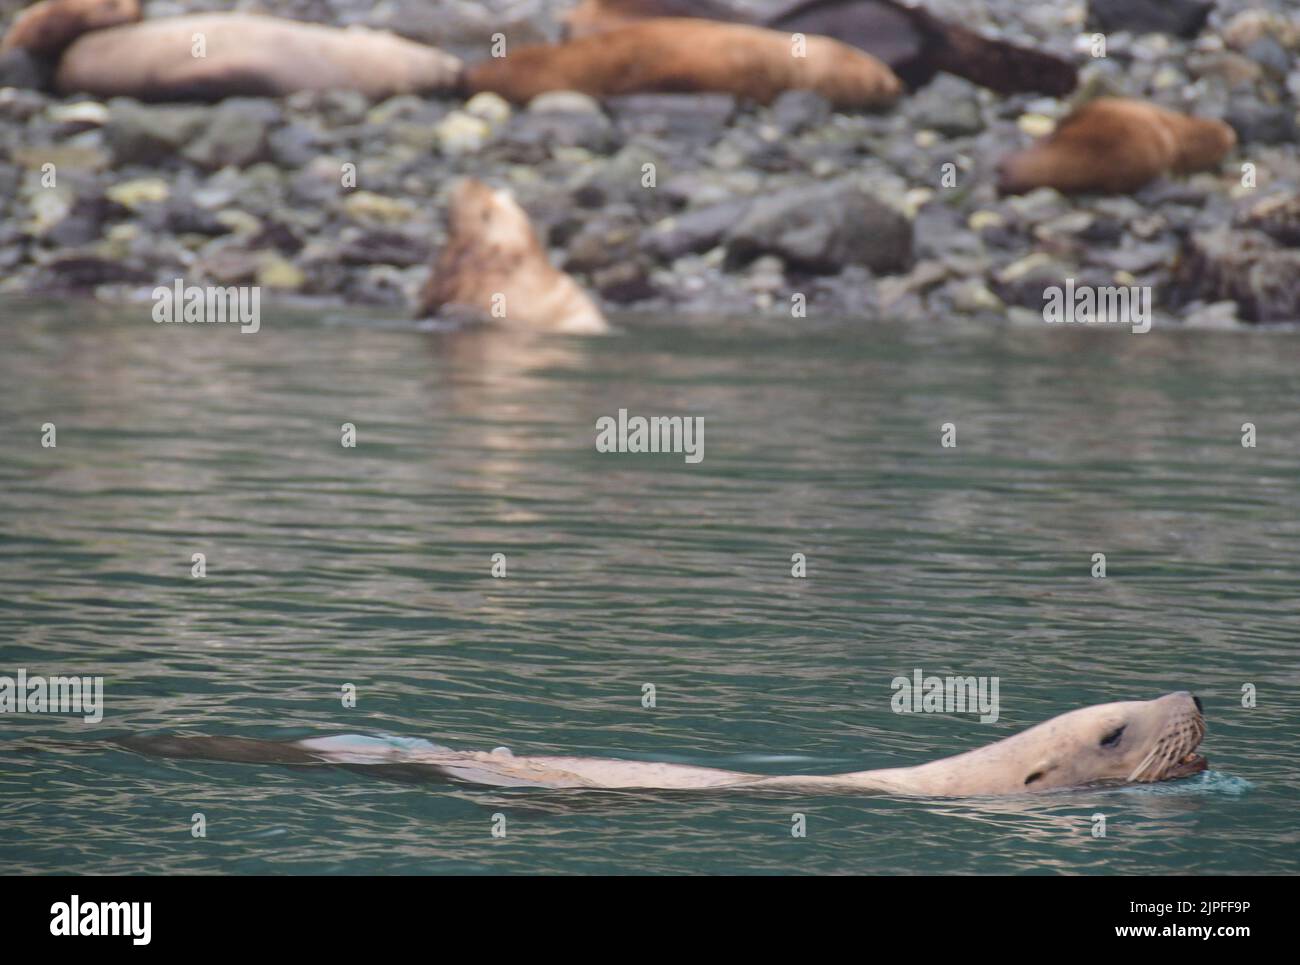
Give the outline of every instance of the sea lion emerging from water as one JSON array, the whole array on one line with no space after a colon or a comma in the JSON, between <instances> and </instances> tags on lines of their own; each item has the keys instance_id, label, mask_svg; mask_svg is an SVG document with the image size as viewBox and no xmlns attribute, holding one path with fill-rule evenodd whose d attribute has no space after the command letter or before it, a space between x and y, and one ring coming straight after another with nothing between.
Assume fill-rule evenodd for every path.
<instances>
[{"instance_id":1,"label":"sea lion emerging from water","mask_svg":"<svg viewBox=\"0 0 1300 965\"><path fill-rule=\"evenodd\" d=\"M448 214L448 240L436 257L429 278L421 294L419 309L424 316L443 311L468 311L477 316L545 331L579 334L607 332L608 326L599 309L570 276L552 266L545 250L523 209L507 194L474 179L465 179L454 190Z\"/></svg>"},{"instance_id":2,"label":"sea lion emerging from water","mask_svg":"<svg viewBox=\"0 0 1300 965\"><path fill-rule=\"evenodd\" d=\"M492 58L466 68L466 83L470 92L491 91L517 103L525 103L542 92L572 89L596 96L652 92L708 91L728 93L766 104L788 89L813 90L839 107L864 109L888 107L902 92L901 82L885 64L865 53L827 37L808 36L801 49L789 33L688 18L663 18L634 23L604 33L555 44L540 44L509 50L503 58Z\"/></svg>"},{"instance_id":3,"label":"sea lion emerging from water","mask_svg":"<svg viewBox=\"0 0 1300 965\"><path fill-rule=\"evenodd\" d=\"M582 0L566 14L565 23L570 37L587 36L651 17L691 17L752 24L782 31L829 36L861 49L888 64L910 89L927 84L940 70L951 73L1001 93L1039 92L1061 97L1077 84L1077 69L1059 57L985 37L963 27L941 21L921 8L890 0L800 0L786 3L773 16L756 16L720 0Z\"/></svg>"},{"instance_id":4,"label":"sea lion emerging from water","mask_svg":"<svg viewBox=\"0 0 1300 965\"><path fill-rule=\"evenodd\" d=\"M1187 776L1207 769L1207 760L1196 752L1205 732L1200 700L1188 692L1175 692L1153 700L1100 704L1069 712L983 748L917 766L829 775L768 776L703 767L585 757L515 756L503 748L492 752L460 752L422 740L347 736L282 743L232 738L192 737L136 737L119 741L129 748L155 756L259 763L365 765L392 765L479 785L603 789L786 789L815 793L880 793L913 796L963 796L1007 795L1097 784L1149 783Z\"/></svg>"},{"instance_id":5,"label":"sea lion emerging from water","mask_svg":"<svg viewBox=\"0 0 1300 965\"><path fill-rule=\"evenodd\" d=\"M0 51L22 49L37 57L55 58L74 40L86 32L138 21L141 17L139 0L43 0L20 12L0 42Z\"/></svg>"},{"instance_id":6,"label":"sea lion emerging from water","mask_svg":"<svg viewBox=\"0 0 1300 965\"><path fill-rule=\"evenodd\" d=\"M64 93L82 92L101 97L128 96L146 100L215 99L238 95L279 96L302 90L353 89L377 100L400 94L454 90L461 72L460 60L439 50L386 32L359 28L342 29L251 14L221 13L165 18L92 31L76 39L64 52L55 74L55 88Z\"/></svg>"},{"instance_id":7,"label":"sea lion emerging from water","mask_svg":"<svg viewBox=\"0 0 1300 965\"><path fill-rule=\"evenodd\" d=\"M1091 192L1122 193L1134 191L1164 173L1182 174L1214 169L1237 142L1234 130L1222 121L1176 113L1146 102L1119 98L1100 98L1083 105L1064 118L1046 138L1004 159L999 168L999 193L1023 193L1038 187L1051 187L1066 193Z\"/></svg>"}]
</instances>

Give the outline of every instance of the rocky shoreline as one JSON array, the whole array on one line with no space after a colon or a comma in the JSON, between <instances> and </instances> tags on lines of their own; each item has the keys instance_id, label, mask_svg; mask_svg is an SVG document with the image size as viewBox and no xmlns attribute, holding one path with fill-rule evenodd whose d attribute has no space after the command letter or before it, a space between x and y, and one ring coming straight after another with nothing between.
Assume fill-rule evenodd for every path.
<instances>
[{"instance_id":1,"label":"rocky shoreline","mask_svg":"<svg viewBox=\"0 0 1300 965\"><path fill-rule=\"evenodd\" d=\"M463 100L401 96L375 104L350 91L175 106L56 97L31 88L12 66L0 76L0 294L91 294L107 300L138 297L181 276L190 284L260 285L266 300L310 299L407 311L443 236L440 212L449 188L465 174L508 186L548 237L556 264L574 274L609 310L787 316L802 302L808 317L924 319L950 315L1041 320L1043 290L1070 277L1085 285L1152 285L1157 318L1211 326L1300 319L1300 151L1296 142L1300 79L1300 13L1238 0L1220 0L1206 27L1189 40L1158 33L1107 32L1105 58L1092 58L1084 4L1047 8L973 1L928 4L937 13L1068 57L1083 66L1079 93L1106 91L1225 119L1238 131L1239 147L1218 173L1158 181L1132 196L1066 198L1049 189L998 199L992 174L999 158L1069 111L1066 100L1021 95L1005 98L944 74L885 114L838 114L816 95L791 91L766 108L714 94L640 95L598 101L558 91L517 110L490 93ZM244 8L325 22L383 27L473 58L477 41L503 29L515 43L554 37L558 2L361 4L343 0L310 0ZM216 8L216 3L147 3L147 17ZM346 165L355 165L355 186L340 183ZM21 4L0 3L6 23Z\"/></svg>"}]
</instances>

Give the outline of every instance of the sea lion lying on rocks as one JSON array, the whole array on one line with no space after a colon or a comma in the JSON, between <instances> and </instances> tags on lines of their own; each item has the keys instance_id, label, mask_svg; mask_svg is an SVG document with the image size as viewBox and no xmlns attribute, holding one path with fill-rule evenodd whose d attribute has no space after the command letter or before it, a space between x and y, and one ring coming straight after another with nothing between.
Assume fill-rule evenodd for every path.
<instances>
[{"instance_id":1,"label":"sea lion lying on rocks","mask_svg":"<svg viewBox=\"0 0 1300 965\"><path fill-rule=\"evenodd\" d=\"M596 97L649 92L722 92L766 104L788 89L816 91L840 108L872 109L890 106L903 91L899 78L878 59L829 37L807 36L802 51L789 33L749 26L686 18L662 18L637 22L602 33L560 43L527 46L467 67L466 85L469 92L491 91L517 103L525 103L541 93L557 90L576 90Z\"/></svg>"},{"instance_id":2,"label":"sea lion lying on rocks","mask_svg":"<svg viewBox=\"0 0 1300 965\"><path fill-rule=\"evenodd\" d=\"M1120 98L1098 98L1078 108L1057 124L1052 134L1004 159L999 168L998 188L1001 194L1023 193L1039 187L1052 187L1064 193L1096 192L1129 193L1166 173L1184 174L1214 169L1237 143L1233 129L1222 121L1177 113L1146 102Z\"/></svg>"},{"instance_id":3,"label":"sea lion lying on rocks","mask_svg":"<svg viewBox=\"0 0 1300 965\"><path fill-rule=\"evenodd\" d=\"M467 178L454 189L448 215L449 239L435 258L430 276L420 296L419 310L422 315L467 312L482 318L544 331L574 334L602 333L609 329L602 313L571 277L553 266L526 213L506 192L493 189L477 179Z\"/></svg>"},{"instance_id":4,"label":"sea lion lying on rocks","mask_svg":"<svg viewBox=\"0 0 1300 965\"><path fill-rule=\"evenodd\" d=\"M233 96L281 96L303 90L356 90L377 101L391 96L457 90L462 62L443 51L384 32L359 28L343 29L252 14L232 13L203 14L121 23L129 13L139 14L133 0L47 0L19 16L3 42L10 47L59 58L53 84L60 93L84 93L99 97L128 96L143 100L215 100Z\"/></svg>"},{"instance_id":5,"label":"sea lion lying on rocks","mask_svg":"<svg viewBox=\"0 0 1300 965\"><path fill-rule=\"evenodd\" d=\"M966 28L940 20L921 8L890 0L801 0L783 5L776 13L763 18L719 0L582 0L564 17L568 36L577 37L603 32L643 19L655 17L691 17L750 24L791 33L826 35L861 49L888 64L910 89L927 84L939 71L951 73L1001 93L1038 92L1060 97L1077 86L1077 69L1059 57L982 36Z\"/></svg>"}]
</instances>

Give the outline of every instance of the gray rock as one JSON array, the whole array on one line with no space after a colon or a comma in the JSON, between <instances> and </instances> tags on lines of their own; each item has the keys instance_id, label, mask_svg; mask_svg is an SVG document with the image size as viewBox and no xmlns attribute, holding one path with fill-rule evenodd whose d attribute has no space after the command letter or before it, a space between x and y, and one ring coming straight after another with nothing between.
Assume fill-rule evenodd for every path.
<instances>
[{"instance_id":1,"label":"gray rock","mask_svg":"<svg viewBox=\"0 0 1300 965\"><path fill-rule=\"evenodd\" d=\"M52 78L52 65L47 61L39 59L21 49L12 49L0 53L0 88L35 89L48 89Z\"/></svg>"},{"instance_id":2,"label":"gray rock","mask_svg":"<svg viewBox=\"0 0 1300 965\"><path fill-rule=\"evenodd\" d=\"M127 213L125 209L98 194L78 196L67 215L44 234L44 240L61 247L76 247L90 244L101 236L105 222L111 218L123 216Z\"/></svg>"},{"instance_id":3,"label":"gray rock","mask_svg":"<svg viewBox=\"0 0 1300 965\"><path fill-rule=\"evenodd\" d=\"M634 258L638 252L641 227L635 210L628 206L616 206L601 212L586 221L568 243L564 268L569 271L588 272Z\"/></svg>"},{"instance_id":4,"label":"gray rock","mask_svg":"<svg viewBox=\"0 0 1300 965\"><path fill-rule=\"evenodd\" d=\"M627 304L644 301L654 298L659 292L650 280L649 267L642 262L634 261L625 261L597 270L590 275L590 284L603 299L620 304Z\"/></svg>"},{"instance_id":5,"label":"gray rock","mask_svg":"<svg viewBox=\"0 0 1300 965\"><path fill-rule=\"evenodd\" d=\"M770 115L773 125L784 134L792 135L823 125L829 118L833 108L828 100L816 92L801 90L787 90L778 96L771 106Z\"/></svg>"},{"instance_id":6,"label":"gray rock","mask_svg":"<svg viewBox=\"0 0 1300 965\"><path fill-rule=\"evenodd\" d=\"M619 147L620 137L613 124L601 112L548 110L538 111L530 110L513 116L498 133L493 142L494 153L504 153L513 163L536 163L549 157L554 147L578 147L600 155L610 154Z\"/></svg>"},{"instance_id":7,"label":"gray rock","mask_svg":"<svg viewBox=\"0 0 1300 965\"><path fill-rule=\"evenodd\" d=\"M259 252L250 251L236 245L226 244L223 240L212 243L205 249L195 266L200 276L215 283L225 285L251 283L256 278L261 256Z\"/></svg>"},{"instance_id":8,"label":"gray rock","mask_svg":"<svg viewBox=\"0 0 1300 965\"><path fill-rule=\"evenodd\" d=\"M969 229L962 212L946 204L932 203L923 206L918 212L914 222L915 252L918 258L932 259L956 255L981 255L985 247L979 235Z\"/></svg>"},{"instance_id":9,"label":"gray rock","mask_svg":"<svg viewBox=\"0 0 1300 965\"><path fill-rule=\"evenodd\" d=\"M1261 231L1284 245L1300 247L1300 193L1291 192L1266 198L1254 203L1236 218L1236 225Z\"/></svg>"},{"instance_id":10,"label":"gray rock","mask_svg":"<svg viewBox=\"0 0 1300 965\"><path fill-rule=\"evenodd\" d=\"M961 137L978 134L984 127L977 90L971 83L951 75L939 74L932 82L910 96L904 103L906 114L917 127L932 130L945 137Z\"/></svg>"},{"instance_id":11,"label":"gray rock","mask_svg":"<svg viewBox=\"0 0 1300 965\"><path fill-rule=\"evenodd\" d=\"M365 119L371 107L369 99L357 90L330 90L326 91L301 91L291 94L285 101L290 113L317 116L328 126L332 127L359 124Z\"/></svg>"},{"instance_id":12,"label":"gray rock","mask_svg":"<svg viewBox=\"0 0 1300 965\"><path fill-rule=\"evenodd\" d=\"M403 306L408 302L404 275L397 269L388 265L372 265L348 278L343 292L348 301L360 304L376 305L394 307Z\"/></svg>"},{"instance_id":13,"label":"gray rock","mask_svg":"<svg viewBox=\"0 0 1300 965\"><path fill-rule=\"evenodd\" d=\"M1214 5L1214 0L1089 0L1089 23L1104 31L1129 31L1135 33L1165 33L1183 37L1193 37L1202 29Z\"/></svg>"},{"instance_id":14,"label":"gray rock","mask_svg":"<svg viewBox=\"0 0 1300 965\"><path fill-rule=\"evenodd\" d=\"M903 214L854 185L835 183L796 188L756 200L745 215L724 236L731 264L746 262L761 254L776 254L790 266L812 272L833 273L848 265L863 265L878 273L904 271L912 261L912 225Z\"/></svg>"},{"instance_id":15,"label":"gray rock","mask_svg":"<svg viewBox=\"0 0 1300 965\"><path fill-rule=\"evenodd\" d=\"M589 95L575 91L549 91L538 95L529 102L527 109L530 113L553 113L568 114L583 113L604 115L599 102Z\"/></svg>"},{"instance_id":16,"label":"gray rock","mask_svg":"<svg viewBox=\"0 0 1300 965\"><path fill-rule=\"evenodd\" d=\"M154 231L166 231L176 235L194 234L212 237L228 233L230 228L220 220L213 211L198 206L188 196L173 192L163 204L150 206L140 214L140 220Z\"/></svg>"},{"instance_id":17,"label":"gray rock","mask_svg":"<svg viewBox=\"0 0 1300 965\"><path fill-rule=\"evenodd\" d=\"M1236 302L1242 319L1259 322L1300 320L1300 249L1283 247L1260 231L1221 228L1195 234L1188 240L1173 286L1176 297L1184 301L1195 299L1210 302L1229 300Z\"/></svg>"},{"instance_id":18,"label":"gray rock","mask_svg":"<svg viewBox=\"0 0 1300 965\"><path fill-rule=\"evenodd\" d=\"M0 87L0 119L21 122L29 119L45 110L50 101L48 96L38 91L21 89L14 87Z\"/></svg>"},{"instance_id":19,"label":"gray rock","mask_svg":"<svg viewBox=\"0 0 1300 965\"><path fill-rule=\"evenodd\" d=\"M1225 119L1235 130L1242 144L1280 144L1294 142L1300 135L1297 127L1294 107L1288 103L1280 104L1268 104L1252 96L1233 99Z\"/></svg>"},{"instance_id":20,"label":"gray rock","mask_svg":"<svg viewBox=\"0 0 1300 965\"><path fill-rule=\"evenodd\" d=\"M32 287L35 291L54 293L68 293L83 292L105 284L141 284L150 280L152 274L138 265L125 263L106 258L92 252L73 249L60 252L42 262L33 281Z\"/></svg>"},{"instance_id":21,"label":"gray rock","mask_svg":"<svg viewBox=\"0 0 1300 965\"><path fill-rule=\"evenodd\" d=\"M729 228L736 224L749 209L751 203L747 198L688 210L660 221L642 235L641 243L644 250L663 261L672 261L688 253L705 251L717 245Z\"/></svg>"},{"instance_id":22,"label":"gray rock","mask_svg":"<svg viewBox=\"0 0 1300 965\"><path fill-rule=\"evenodd\" d=\"M156 163L173 156L197 134L207 122L211 114L210 108L197 106L147 106L128 98L115 98L109 101L109 121L105 128L107 141L117 164L142 163Z\"/></svg>"},{"instance_id":23,"label":"gray rock","mask_svg":"<svg viewBox=\"0 0 1300 965\"><path fill-rule=\"evenodd\" d=\"M271 127L280 121L283 112L274 101L257 98L232 98L222 102L215 110L206 129L201 136L182 151L184 157L204 168L214 170L229 166L245 167L263 159L268 155L267 139Z\"/></svg>"},{"instance_id":24,"label":"gray rock","mask_svg":"<svg viewBox=\"0 0 1300 965\"><path fill-rule=\"evenodd\" d=\"M639 135L665 139L684 144L708 144L716 141L736 112L736 98L726 94L701 93L697 94L639 94L607 98L604 102L624 137L630 139Z\"/></svg>"},{"instance_id":25,"label":"gray rock","mask_svg":"<svg viewBox=\"0 0 1300 965\"><path fill-rule=\"evenodd\" d=\"M994 274L990 281L990 290L1006 304L1041 311L1046 303L1046 289L1064 285L1067 279L1074 278L1076 287L1091 286L1099 287L1112 284L1111 272L1098 269L1085 269L1042 254L1035 254L1024 258Z\"/></svg>"},{"instance_id":26,"label":"gray rock","mask_svg":"<svg viewBox=\"0 0 1300 965\"><path fill-rule=\"evenodd\" d=\"M297 169L307 164L321 153L320 133L307 124L295 121L273 130L267 137L267 147L270 160L281 168Z\"/></svg>"},{"instance_id":27,"label":"gray rock","mask_svg":"<svg viewBox=\"0 0 1300 965\"><path fill-rule=\"evenodd\" d=\"M639 142L626 145L615 155L583 167L572 190L573 201L581 208L600 209L615 203L627 203L645 211L648 222L656 209L666 209L670 201L662 185L671 183L672 167L665 155ZM653 172L656 187L647 186L648 170Z\"/></svg>"},{"instance_id":28,"label":"gray rock","mask_svg":"<svg viewBox=\"0 0 1300 965\"><path fill-rule=\"evenodd\" d=\"M1128 272L1137 275L1159 268L1171 266L1177 256L1177 250L1173 239L1163 241L1137 244L1113 248L1106 245L1089 251L1088 263Z\"/></svg>"},{"instance_id":29,"label":"gray rock","mask_svg":"<svg viewBox=\"0 0 1300 965\"><path fill-rule=\"evenodd\" d=\"M1257 63L1276 78L1285 78L1291 67L1291 55L1278 39L1271 34L1265 34L1250 44L1242 53Z\"/></svg>"},{"instance_id":30,"label":"gray rock","mask_svg":"<svg viewBox=\"0 0 1300 965\"><path fill-rule=\"evenodd\" d=\"M408 267L426 263L431 256L428 242L394 230L352 227L345 230L336 251L335 256L340 263L350 265L369 265L378 264Z\"/></svg>"},{"instance_id":31,"label":"gray rock","mask_svg":"<svg viewBox=\"0 0 1300 965\"><path fill-rule=\"evenodd\" d=\"M1226 330L1239 327L1241 323L1237 313L1237 304L1232 301L1222 301L1209 304L1195 302L1188 306L1183 317L1183 322L1188 328Z\"/></svg>"}]
</instances>

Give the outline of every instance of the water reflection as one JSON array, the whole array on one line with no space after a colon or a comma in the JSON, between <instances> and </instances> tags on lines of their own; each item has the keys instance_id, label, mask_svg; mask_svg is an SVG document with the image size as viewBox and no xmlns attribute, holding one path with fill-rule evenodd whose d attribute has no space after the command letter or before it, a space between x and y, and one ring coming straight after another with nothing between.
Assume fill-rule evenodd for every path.
<instances>
[{"instance_id":1,"label":"water reflection","mask_svg":"<svg viewBox=\"0 0 1300 965\"><path fill-rule=\"evenodd\" d=\"M108 706L101 728L50 716L6 720L0 742L19 768L0 769L0 856L18 867L223 871L646 870L985 872L1293 871L1298 713L1285 698L1300 682L1295 657L1300 341L1294 334L1086 332L875 325L684 324L632 319L612 338L531 340L500 332L427 332L401 321L268 313L259 335L151 323L145 310L5 303L7 344L0 361L0 666L104 673ZM1246 794L1195 785L1171 795L1082 792L1071 799L983 802L532 794L383 781L348 772L156 761L99 746L102 736L148 729L286 739L355 732L427 737L457 746L636 757L775 772L901 766L982 745L1076 706L1194 688L1207 703L1207 753L1218 773L1251 782ZM1000 676L1003 715L995 726L960 717L891 714L889 682L914 670ZM618 411L704 417L706 459L595 453L595 419ZM226 814L226 846L199 853L185 846L195 799ZM519 837L495 850L484 817L505 809ZM790 813L808 814L810 837L792 842ZM58 424L58 448L38 446L45 421ZM1107 839L1090 837L1093 812L1109 815ZM1240 447L1243 421L1258 425L1258 448ZM1108 578L1092 580L1090 556L1107 553ZM807 555L808 579L790 578L792 553ZM957 449L939 446L942 423L957 424ZM207 554L207 578L191 577L192 553ZM358 447L340 446L342 423L357 425ZM494 552L507 555L508 578L490 576ZM1241 706L1243 683L1258 687L1258 708ZM357 686L357 709L341 706L342 684ZM657 707L641 706L642 684L656 685Z\"/></svg>"}]
</instances>

